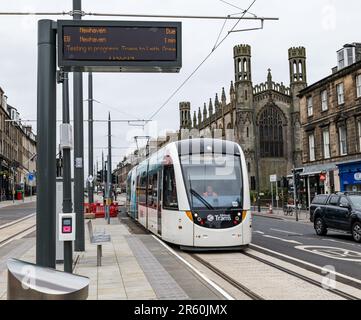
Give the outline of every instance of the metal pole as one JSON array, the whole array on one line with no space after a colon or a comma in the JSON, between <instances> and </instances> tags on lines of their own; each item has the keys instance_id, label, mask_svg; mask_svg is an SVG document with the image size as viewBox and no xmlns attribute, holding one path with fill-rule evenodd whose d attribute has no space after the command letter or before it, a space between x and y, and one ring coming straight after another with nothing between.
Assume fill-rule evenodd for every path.
<instances>
[{"instance_id":1,"label":"metal pole","mask_svg":"<svg viewBox=\"0 0 361 320\"><path fill-rule=\"evenodd\" d=\"M276 186L276 207L279 208L279 202L278 187L278 182L277 180L275 184Z\"/></svg>"},{"instance_id":2,"label":"metal pole","mask_svg":"<svg viewBox=\"0 0 361 320\"><path fill-rule=\"evenodd\" d=\"M56 157L56 31L53 27L53 21L49 20L40 20L38 23L38 62L37 107L37 194L36 243L36 264L45 267L55 268L56 264Z\"/></svg>"},{"instance_id":3,"label":"metal pole","mask_svg":"<svg viewBox=\"0 0 361 320\"><path fill-rule=\"evenodd\" d=\"M94 177L93 164L93 76L91 72L88 75L88 116L89 120L88 125L88 142L89 146L88 151L88 166L89 176L90 176ZM95 203L94 202L94 186L93 182L88 182L88 190L89 204Z\"/></svg>"},{"instance_id":4,"label":"metal pole","mask_svg":"<svg viewBox=\"0 0 361 320\"><path fill-rule=\"evenodd\" d=\"M259 213L261 212L260 193L260 177L259 172L260 160L259 145L259 141L258 128L256 124L255 113L252 115L254 116L253 123L254 121L255 140L255 161L256 175L257 203L257 208Z\"/></svg>"},{"instance_id":5,"label":"metal pole","mask_svg":"<svg viewBox=\"0 0 361 320\"><path fill-rule=\"evenodd\" d=\"M74 157L75 161L74 176L74 207L76 215L76 232L75 251L80 252L85 251L84 219L84 151L83 112L83 89L82 72L73 72L74 81L74 85L73 89L74 93ZM73 0L73 10L76 14L72 15L74 20L81 20L81 0Z\"/></svg>"},{"instance_id":6,"label":"metal pole","mask_svg":"<svg viewBox=\"0 0 361 320\"><path fill-rule=\"evenodd\" d=\"M111 119L110 114L109 112L108 121L108 159L107 182L107 189L108 197L107 195L108 200L107 204L108 208L108 224L110 224L110 207L112 196L112 160L111 147L112 149L111 140Z\"/></svg>"},{"instance_id":7,"label":"metal pole","mask_svg":"<svg viewBox=\"0 0 361 320\"><path fill-rule=\"evenodd\" d=\"M67 148L68 149L63 149L63 213L72 213L72 208L71 175L71 150ZM69 82L68 73L63 73L63 87L63 124L70 124L69 96ZM72 241L64 241L64 271L72 274L73 256L73 245Z\"/></svg>"},{"instance_id":8,"label":"metal pole","mask_svg":"<svg viewBox=\"0 0 361 320\"><path fill-rule=\"evenodd\" d=\"M300 220L298 218L298 212L297 197L297 193L296 176L296 171L294 166L293 169L293 173L294 189L294 202L296 217L296 221Z\"/></svg>"},{"instance_id":9,"label":"metal pole","mask_svg":"<svg viewBox=\"0 0 361 320\"><path fill-rule=\"evenodd\" d=\"M271 181L271 191L272 205L272 210L274 206L274 201L273 188L273 184Z\"/></svg>"}]
</instances>

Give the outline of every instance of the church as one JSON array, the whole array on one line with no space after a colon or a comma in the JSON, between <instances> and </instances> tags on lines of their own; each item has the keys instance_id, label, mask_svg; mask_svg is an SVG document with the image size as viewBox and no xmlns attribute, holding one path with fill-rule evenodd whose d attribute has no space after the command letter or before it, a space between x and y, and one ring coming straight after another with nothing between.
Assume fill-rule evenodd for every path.
<instances>
[{"instance_id":1,"label":"church","mask_svg":"<svg viewBox=\"0 0 361 320\"><path fill-rule=\"evenodd\" d=\"M228 100L223 87L220 97L217 93L214 100L210 99L208 105L204 103L203 110L199 107L191 117L191 102L183 102L179 103L180 113L180 130L182 138L201 137L210 137L221 138L234 141L240 144L244 151L247 163L251 189L256 190L257 176L259 176L260 192L270 190L270 175L276 174L279 180L291 174L293 167L297 168L302 165L300 110L300 100L298 95L301 90L307 87L306 61L306 50L303 46L290 48L288 53L289 63L290 85L286 86L283 82L279 83L274 82L269 68L266 82L254 85L252 79L251 47L247 45L236 45L233 51L235 80L231 82Z\"/></svg>"}]
</instances>

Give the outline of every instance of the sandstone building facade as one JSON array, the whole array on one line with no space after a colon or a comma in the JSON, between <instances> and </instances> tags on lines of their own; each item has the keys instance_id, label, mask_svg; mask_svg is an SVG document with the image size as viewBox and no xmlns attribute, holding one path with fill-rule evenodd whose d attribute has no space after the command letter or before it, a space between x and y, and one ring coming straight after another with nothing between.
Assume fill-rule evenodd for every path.
<instances>
[{"instance_id":1,"label":"sandstone building facade","mask_svg":"<svg viewBox=\"0 0 361 320\"><path fill-rule=\"evenodd\" d=\"M261 191L270 189L270 175L276 174L279 180L289 175L294 167L299 167L302 163L302 153L299 92L307 86L306 57L306 49L302 47L294 47L289 49L288 55L289 61L290 85L286 86L283 82L279 83L275 82L272 77L271 69L268 70L267 78L264 83L254 84L252 80L253 76L252 72L251 49L250 45L239 45L234 47L233 53L234 65L234 81L231 82L228 100L223 87L220 97L217 93L214 100L210 99L208 103L194 112L192 119L191 112L191 102L180 102L180 130L182 138L203 137L220 137L237 142L241 145L245 153L252 191L256 189L258 175Z\"/></svg>"}]
</instances>

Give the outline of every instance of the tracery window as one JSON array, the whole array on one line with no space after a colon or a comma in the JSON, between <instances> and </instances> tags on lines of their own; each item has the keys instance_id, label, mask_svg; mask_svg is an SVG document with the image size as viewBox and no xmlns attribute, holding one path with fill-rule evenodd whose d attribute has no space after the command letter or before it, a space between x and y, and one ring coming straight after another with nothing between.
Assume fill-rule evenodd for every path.
<instances>
[{"instance_id":1,"label":"tracery window","mask_svg":"<svg viewBox=\"0 0 361 320\"><path fill-rule=\"evenodd\" d=\"M283 116L279 109L275 106L267 106L262 112L259 118L260 145L260 151L261 157L268 158L266 157L280 158L284 156L283 126Z\"/></svg>"}]
</instances>

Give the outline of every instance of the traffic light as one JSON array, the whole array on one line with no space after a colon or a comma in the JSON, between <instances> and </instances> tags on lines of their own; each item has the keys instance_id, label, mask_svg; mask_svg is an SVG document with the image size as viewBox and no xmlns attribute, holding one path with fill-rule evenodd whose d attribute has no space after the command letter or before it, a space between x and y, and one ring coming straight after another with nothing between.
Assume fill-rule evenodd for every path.
<instances>
[{"instance_id":1,"label":"traffic light","mask_svg":"<svg viewBox=\"0 0 361 320\"><path fill-rule=\"evenodd\" d=\"M117 182L117 176L114 174L112 174L112 184L116 184Z\"/></svg>"},{"instance_id":2,"label":"traffic light","mask_svg":"<svg viewBox=\"0 0 361 320\"><path fill-rule=\"evenodd\" d=\"M97 172L97 176L96 181L99 183L103 182L102 181L102 170L101 170Z\"/></svg>"}]
</instances>

